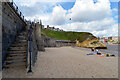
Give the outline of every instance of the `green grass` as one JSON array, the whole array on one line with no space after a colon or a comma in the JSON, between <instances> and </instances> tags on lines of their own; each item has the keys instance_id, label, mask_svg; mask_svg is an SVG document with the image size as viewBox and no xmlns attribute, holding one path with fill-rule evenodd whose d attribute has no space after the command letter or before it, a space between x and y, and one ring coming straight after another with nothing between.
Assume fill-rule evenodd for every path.
<instances>
[{"instance_id":1,"label":"green grass","mask_svg":"<svg viewBox=\"0 0 120 80\"><path fill-rule=\"evenodd\" d=\"M81 42L82 42L88 38L89 37L91 39L97 38L90 33L86 32L69 32L71 31L68 32L64 31L62 32L45 29L42 29L42 35L52 37L50 38L55 38L57 40L68 40L75 41L76 39L80 41Z\"/></svg>"}]
</instances>

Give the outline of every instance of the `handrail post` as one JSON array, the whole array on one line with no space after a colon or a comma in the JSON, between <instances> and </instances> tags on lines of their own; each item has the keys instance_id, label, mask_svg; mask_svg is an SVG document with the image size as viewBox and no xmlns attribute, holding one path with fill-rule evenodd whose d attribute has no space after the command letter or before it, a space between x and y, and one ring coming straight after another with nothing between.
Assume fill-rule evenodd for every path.
<instances>
[{"instance_id":1,"label":"handrail post","mask_svg":"<svg viewBox=\"0 0 120 80\"><path fill-rule=\"evenodd\" d=\"M32 22L30 25L30 35L29 40L30 40L29 53L29 57L30 63L28 73L32 72L32 71L31 65L32 67L31 62L32 64L31 60L32 58L31 51L31 40L32 36L31 38L32 30Z\"/></svg>"}]
</instances>

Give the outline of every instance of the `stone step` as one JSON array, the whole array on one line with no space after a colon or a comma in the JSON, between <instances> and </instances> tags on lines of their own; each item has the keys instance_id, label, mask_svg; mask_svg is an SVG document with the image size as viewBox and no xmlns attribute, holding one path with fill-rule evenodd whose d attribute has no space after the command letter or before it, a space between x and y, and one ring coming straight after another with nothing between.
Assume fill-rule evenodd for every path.
<instances>
[{"instance_id":1,"label":"stone step","mask_svg":"<svg viewBox=\"0 0 120 80\"><path fill-rule=\"evenodd\" d=\"M20 33L18 34L26 34L28 32L24 31Z\"/></svg>"},{"instance_id":2,"label":"stone step","mask_svg":"<svg viewBox=\"0 0 120 80\"><path fill-rule=\"evenodd\" d=\"M13 48L13 46L8 49L10 50L26 50L27 47L21 46L23 47L15 46Z\"/></svg>"},{"instance_id":3,"label":"stone step","mask_svg":"<svg viewBox=\"0 0 120 80\"><path fill-rule=\"evenodd\" d=\"M14 45L27 45L27 42L16 41L15 40Z\"/></svg>"},{"instance_id":4,"label":"stone step","mask_svg":"<svg viewBox=\"0 0 120 80\"><path fill-rule=\"evenodd\" d=\"M18 43L27 43L27 40L17 40L16 39L15 44Z\"/></svg>"},{"instance_id":5,"label":"stone step","mask_svg":"<svg viewBox=\"0 0 120 80\"><path fill-rule=\"evenodd\" d=\"M25 53L8 53L8 56L25 56L27 54Z\"/></svg>"},{"instance_id":6,"label":"stone step","mask_svg":"<svg viewBox=\"0 0 120 80\"><path fill-rule=\"evenodd\" d=\"M19 38L18 36L15 40L17 41L22 40L27 40L27 38L25 37L22 38L22 37Z\"/></svg>"},{"instance_id":7,"label":"stone step","mask_svg":"<svg viewBox=\"0 0 120 80\"><path fill-rule=\"evenodd\" d=\"M26 63L24 62L20 62L18 63L10 64L6 64L5 68L9 68L20 67L26 67Z\"/></svg>"},{"instance_id":8,"label":"stone step","mask_svg":"<svg viewBox=\"0 0 120 80\"><path fill-rule=\"evenodd\" d=\"M26 38L26 35L19 35L15 38Z\"/></svg>"},{"instance_id":9,"label":"stone step","mask_svg":"<svg viewBox=\"0 0 120 80\"><path fill-rule=\"evenodd\" d=\"M27 45L26 44L22 45L23 44L17 45L19 44L14 44L10 46L13 47L27 47Z\"/></svg>"},{"instance_id":10,"label":"stone step","mask_svg":"<svg viewBox=\"0 0 120 80\"><path fill-rule=\"evenodd\" d=\"M26 51L8 51L8 54L21 54L28 53Z\"/></svg>"},{"instance_id":11,"label":"stone step","mask_svg":"<svg viewBox=\"0 0 120 80\"><path fill-rule=\"evenodd\" d=\"M17 36L16 40L20 39L23 40L25 39L26 41L27 37L25 36Z\"/></svg>"},{"instance_id":12,"label":"stone step","mask_svg":"<svg viewBox=\"0 0 120 80\"><path fill-rule=\"evenodd\" d=\"M26 48L22 48L12 47L7 50L9 51L26 51L28 49Z\"/></svg>"},{"instance_id":13,"label":"stone step","mask_svg":"<svg viewBox=\"0 0 120 80\"><path fill-rule=\"evenodd\" d=\"M28 34L24 33L21 33L17 36L26 36Z\"/></svg>"},{"instance_id":14,"label":"stone step","mask_svg":"<svg viewBox=\"0 0 120 80\"><path fill-rule=\"evenodd\" d=\"M11 57L20 56L26 56L26 54L8 54L7 57Z\"/></svg>"},{"instance_id":15,"label":"stone step","mask_svg":"<svg viewBox=\"0 0 120 80\"><path fill-rule=\"evenodd\" d=\"M14 44L12 44L10 48L8 50L6 61L6 66L4 67L11 67L9 68L14 67L18 67L25 66L26 68L26 60L27 56L26 58L27 50L27 37L25 36L27 36L26 32L21 32L21 33L17 35L15 40Z\"/></svg>"},{"instance_id":16,"label":"stone step","mask_svg":"<svg viewBox=\"0 0 120 80\"><path fill-rule=\"evenodd\" d=\"M16 42L10 46L15 45L27 45L27 42L21 43L16 43Z\"/></svg>"},{"instance_id":17,"label":"stone step","mask_svg":"<svg viewBox=\"0 0 120 80\"><path fill-rule=\"evenodd\" d=\"M9 57L5 60L8 61L19 60L23 60L27 58L25 57Z\"/></svg>"},{"instance_id":18,"label":"stone step","mask_svg":"<svg viewBox=\"0 0 120 80\"><path fill-rule=\"evenodd\" d=\"M26 51L28 49L18 49L13 48L9 49L9 51Z\"/></svg>"},{"instance_id":19,"label":"stone step","mask_svg":"<svg viewBox=\"0 0 120 80\"><path fill-rule=\"evenodd\" d=\"M26 59L20 59L16 60L8 60L7 59L6 64L17 63L22 62L26 62Z\"/></svg>"},{"instance_id":20,"label":"stone step","mask_svg":"<svg viewBox=\"0 0 120 80\"><path fill-rule=\"evenodd\" d=\"M26 40L28 38L24 37L18 37L14 40Z\"/></svg>"},{"instance_id":21,"label":"stone step","mask_svg":"<svg viewBox=\"0 0 120 80\"><path fill-rule=\"evenodd\" d=\"M24 56L9 56L8 55L7 60L13 60L16 59L14 60L19 59L26 59L26 55Z\"/></svg>"}]
</instances>

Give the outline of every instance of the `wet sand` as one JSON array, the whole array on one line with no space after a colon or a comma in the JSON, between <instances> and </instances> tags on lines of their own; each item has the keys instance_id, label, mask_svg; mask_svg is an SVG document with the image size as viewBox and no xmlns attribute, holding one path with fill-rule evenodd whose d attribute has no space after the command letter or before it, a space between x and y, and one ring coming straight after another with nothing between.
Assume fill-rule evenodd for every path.
<instances>
[{"instance_id":1,"label":"wet sand","mask_svg":"<svg viewBox=\"0 0 120 80\"><path fill-rule=\"evenodd\" d=\"M22 71L19 73L19 69L17 69L18 74L12 73L12 79L13 77L17 78L21 77L22 79L22 76L28 78L117 78L118 76L118 58L116 57L99 57L95 55L91 55L89 56L85 54L90 53L90 50L88 49L78 48L66 47L62 47L60 48L46 48L46 51L44 52L39 52L38 55L37 61L34 68L33 69L33 73L31 74L22 73ZM11 77L11 76L8 70L6 74L6 70L5 69L3 73L5 74L4 77ZM13 72L15 72L14 70Z\"/></svg>"}]
</instances>

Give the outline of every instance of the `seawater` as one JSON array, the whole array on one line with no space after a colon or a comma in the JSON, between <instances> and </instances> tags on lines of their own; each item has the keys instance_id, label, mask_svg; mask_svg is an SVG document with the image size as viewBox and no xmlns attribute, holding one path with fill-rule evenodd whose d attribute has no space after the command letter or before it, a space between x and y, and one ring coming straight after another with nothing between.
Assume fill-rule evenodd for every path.
<instances>
[{"instance_id":1,"label":"seawater","mask_svg":"<svg viewBox=\"0 0 120 80\"><path fill-rule=\"evenodd\" d=\"M116 44L110 44L112 45L106 44L107 48L108 49L99 49L99 51L105 53L118 54L120 55L120 45Z\"/></svg>"}]
</instances>

